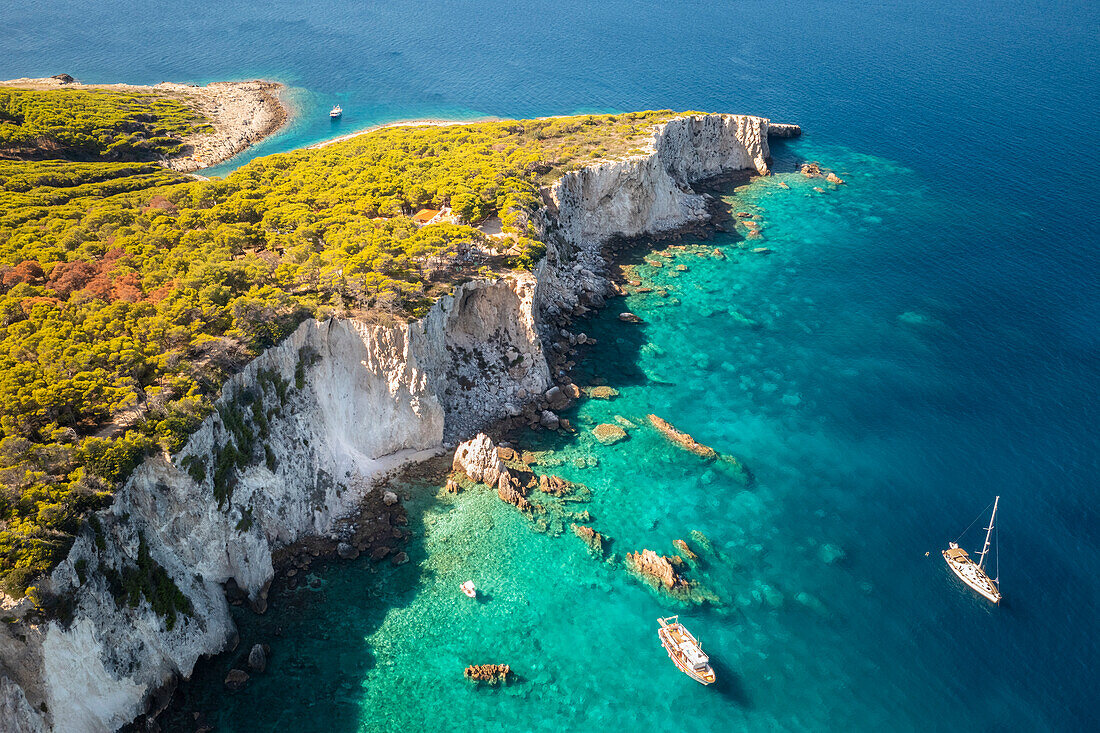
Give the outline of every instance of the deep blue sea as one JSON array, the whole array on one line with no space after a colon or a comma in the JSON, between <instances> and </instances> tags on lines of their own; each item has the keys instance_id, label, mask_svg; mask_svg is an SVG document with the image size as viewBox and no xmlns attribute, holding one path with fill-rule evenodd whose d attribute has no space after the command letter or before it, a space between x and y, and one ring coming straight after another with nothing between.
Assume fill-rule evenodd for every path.
<instances>
[{"instance_id":1,"label":"deep blue sea","mask_svg":"<svg viewBox=\"0 0 1100 733\"><path fill-rule=\"evenodd\" d=\"M71 74L86 82L204 81L263 77L284 81L297 114L292 126L248 155L277 152L396 119L506 117L657 108L753 113L803 125L803 139L774 145L776 175L726 192L733 208L756 215L763 236L749 241L743 228L679 250L636 254L637 274L654 292L634 294L575 328L599 339L576 368L578 382L613 385L618 399L584 401L570 413L578 436L527 435L528 446L554 451L544 467L592 488L591 523L613 540L605 560L593 559L569 531L543 533L485 489L448 497L431 485L408 485L412 562L396 569L362 560L317 572L317 588L279 594L267 616L241 615L242 652L258 640L272 645L272 667L240 693L225 693L220 681L233 656L202 667L185 700L225 731L510 730L1077 731L1097 728L1100 564L1100 265L1096 175L1100 167L1100 5L1092 2L950 1L537 2L178 2L157 4L67 1L0 7L0 76ZM678 607L639 584L621 567L623 553L645 547L668 553L694 529L711 543L694 574L718 599L705 607ZM999 567L1004 603L994 608L957 583L938 555L996 496L1001 495ZM704 689L677 672L655 641L655 618L678 612L717 662L720 684ZM752 468L752 487L670 445L646 424L652 412ZM476 689L460 676L466 663L511 662L520 679L505 689ZM819 160L848 182L836 189L793 173L803 159ZM608 448L593 441L591 427L613 421L628 426L629 440ZM485 591L476 605L456 591L469 576ZM646 324L626 326L614 316L629 308ZM979 528L962 539L968 550L981 546ZM336 124L325 113L337 102L346 113ZM186 714L169 727L190 730Z\"/></svg>"}]
</instances>

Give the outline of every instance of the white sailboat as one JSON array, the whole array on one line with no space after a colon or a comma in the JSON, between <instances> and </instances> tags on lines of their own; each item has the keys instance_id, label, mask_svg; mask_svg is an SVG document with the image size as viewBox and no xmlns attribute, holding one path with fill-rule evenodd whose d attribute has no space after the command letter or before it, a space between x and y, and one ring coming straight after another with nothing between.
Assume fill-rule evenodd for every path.
<instances>
[{"instance_id":1,"label":"white sailboat","mask_svg":"<svg viewBox=\"0 0 1100 733\"><path fill-rule=\"evenodd\" d=\"M984 568L984 562L990 548L990 539L994 526L994 522L999 500L999 495L994 500L993 510L981 554L977 563L972 560L966 551L960 548L957 542L949 542L949 549L942 551L945 560L954 573L965 583L984 597L994 603L999 603L1002 597L997 584L999 580L999 553L997 558L998 570L995 578L990 578Z\"/></svg>"}]
</instances>

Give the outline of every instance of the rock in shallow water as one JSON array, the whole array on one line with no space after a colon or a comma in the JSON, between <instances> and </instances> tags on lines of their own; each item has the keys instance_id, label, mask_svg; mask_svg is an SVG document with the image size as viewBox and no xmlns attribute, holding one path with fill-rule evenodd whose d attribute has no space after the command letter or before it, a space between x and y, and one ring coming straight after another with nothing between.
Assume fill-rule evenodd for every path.
<instances>
[{"instance_id":1,"label":"rock in shallow water","mask_svg":"<svg viewBox=\"0 0 1100 733\"><path fill-rule=\"evenodd\" d=\"M612 445L628 438L626 431L617 425L606 423L595 426L593 433L600 443L606 445Z\"/></svg>"},{"instance_id":2,"label":"rock in shallow water","mask_svg":"<svg viewBox=\"0 0 1100 733\"><path fill-rule=\"evenodd\" d=\"M609 400L619 395L619 391L617 389L607 386L600 385L588 388L586 392L590 398Z\"/></svg>"},{"instance_id":3,"label":"rock in shallow water","mask_svg":"<svg viewBox=\"0 0 1100 733\"><path fill-rule=\"evenodd\" d=\"M492 485L496 484L502 472L508 472L503 462L498 455L491 439L483 433L479 433L475 438L462 443L457 447L452 466L454 470L462 470L472 481Z\"/></svg>"},{"instance_id":4,"label":"rock in shallow water","mask_svg":"<svg viewBox=\"0 0 1100 733\"><path fill-rule=\"evenodd\" d=\"M540 417L539 424L543 427L551 430L556 429L560 426L560 420L556 414L548 410L542 412Z\"/></svg>"},{"instance_id":5,"label":"rock in shallow water","mask_svg":"<svg viewBox=\"0 0 1100 733\"><path fill-rule=\"evenodd\" d=\"M585 542L593 553L603 555L603 536L591 527L572 523L570 526L574 534Z\"/></svg>"},{"instance_id":6,"label":"rock in shallow water","mask_svg":"<svg viewBox=\"0 0 1100 733\"><path fill-rule=\"evenodd\" d=\"M237 669L231 669L224 679L225 687L231 691L237 691L244 687L250 678L247 672Z\"/></svg>"},{"instance_id":7,"label":"rock in shallow water","mask_svg":"<svg viewBox=\"0 0 1100 733\"><path fill-rule=\"evenodd\" d=\"M257 672L262 673L266 670L267 660L266 652L261 644L255 644L250 651L248 658L248 664L251 669Z\"/></svg>"},{"instance_id":8,"label":"rock in shallow water","mask_svg":"<svg viewBox=\"0 0 1100 733\"><path fill-rule=\"evenodd\" d=\"M464 676L468 679L475 681L485 681L491 684L507 681L511 673L510 665L504 664L482 664L468 666L464 672Z\"/></svg>"}]
</instances>

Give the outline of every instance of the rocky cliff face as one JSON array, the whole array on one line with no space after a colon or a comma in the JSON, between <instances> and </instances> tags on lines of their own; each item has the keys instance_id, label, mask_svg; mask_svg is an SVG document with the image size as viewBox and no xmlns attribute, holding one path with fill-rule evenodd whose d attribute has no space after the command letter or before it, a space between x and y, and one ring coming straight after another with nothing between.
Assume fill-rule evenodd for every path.
<instances>
[{"instance_id":1,"label":"rocky cliff face","mask_svg":"<svg viewBox=\"0 0 1100 733\"><path fill-rule=\"evenodd\" d=\"M674 119L656 128L653 139L645 152L620 161L600 163L565 175L553 186L552 195L559 211L559 224L567 239L577 243L599 243L612 235L628 237L671 230L706 219L707 213L703 197L693 192L689 184L734 171L754 170L761 174L767 174L769 121L763 118L735 115L693 115Z\"/></svg>"},{"instance_id":2,"label":"rocky cliff face","mask_svg":"<svg viewBox=\"0 0 1100 733\"><path fill-rule=\"evenodd\" d=\"M491 420L519 413L520 405L546 390L552 379L542 345L552 323L583 305L601 305L608 285L599 246L611 236L666 231L706 218L704 199L689 189L692 182L743 168L766 173L768 120L723 114L678 118L658 128L649 153L569 173L552 188L557 214L543 220L549 251L534 275L517 272L492 282L473 282L440 299L420 322L386 328L345 320L307 321L285 342L263 354L224 386L217 408L176 456L150 458L134 473L111 506L83 530L69 555L42 587L74 599L71 622L3 624L0 634L0 728L6 731L110 731L147 710L151 693L180 675L188 676L199 656L223 650L234 631L222 585L232 579L259 609L266 604L266 589L273 575L271 550L306 536L326 534L384 474L442 449L444 442L466 437Z\"/></svg>"}]
</instances>

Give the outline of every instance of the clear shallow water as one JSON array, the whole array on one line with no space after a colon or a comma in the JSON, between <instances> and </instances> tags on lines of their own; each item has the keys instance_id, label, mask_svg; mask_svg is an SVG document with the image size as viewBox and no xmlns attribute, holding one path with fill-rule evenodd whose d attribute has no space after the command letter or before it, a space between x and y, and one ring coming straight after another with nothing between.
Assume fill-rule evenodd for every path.
<instances>
[{"instance_id":1,"label":"clear shallow water","mask_svg":"<svg viewBox=\"0 0 1100 733\"><path fill-rule=\"evenodd\" d=\"M615 319L619 306L578 327L601 341L578 367L578 381L597 375L624 393L612 403L586 402L571 416L582 431L575 440L533 436L568 459L595 454L598 467L553 469L594 489L590 511L616 554L645 547L665 552L692 528L705 532L718 550L699 575L722 604L683 612L720 666L721 686L706 690L680 676L655 642L655 617L676 610L613 565L594 561L574 536L546 537L488 492L436 498L436 487L410 488L414 561L397 570L360 561L324 572L322 590L280 599L266 617L242 616L242 651L257 640L273 645L272 669L232 696L220 684L230 657L200 672L187 693L188 708L209 711L221 730L389 730L395 726L535 730L598 726L640 730L1082 730L1093 724L1100 540L1096 511L1100 296L1092 173L1098 166L1097 8L1091 4L1000 1L980 6L946 3L600 3L442 5L183 2L134 14L124 3L49 3L0 10L0 53L7 78L68 72L88 81L196 81L267 76L288 82L302 111L292 129L259 149L273 153L333 134L324 112L337 101L348 111L341 130L404 117L511 116L657 107L755 112L804 124L805 139L776 147L777 168L790 170L800 158L819 159L850 183L820 195L796 175L785 192L769 179L737 192L736 209L759 212L771 256L677 257L690 268L675 278L668 266L648 274L671 292L627 299L647 325L629 328ZM935 554L997 494L1001 494L1003 608L991 609L960 588ZM618 447L596 448L585 431L616 413L635 421L654 411L716 449L742 457L758 479L748 491L640 427ZM522 678L506 690L474 690L461 677L462 666L481 661L511 662ZM489 596L474 606L456 590L472 576ZM736 250L736 237L720 235L706 244ZM760 324L746 327L729 309Z\"/></svg>"}]
</instances>

